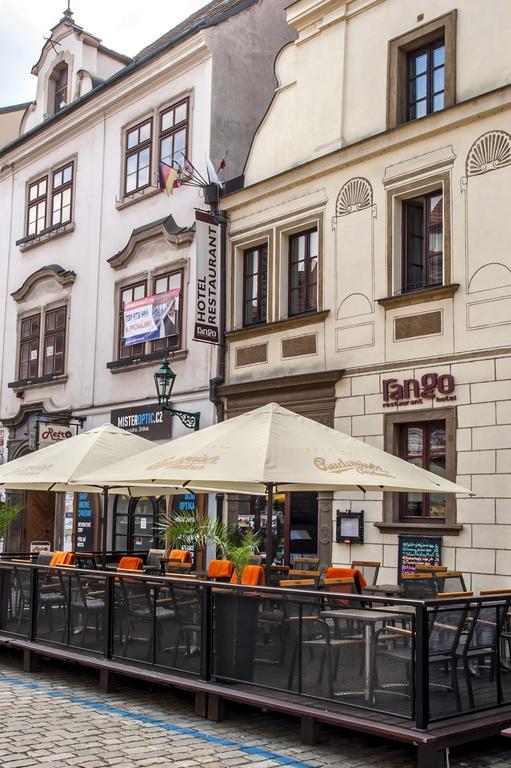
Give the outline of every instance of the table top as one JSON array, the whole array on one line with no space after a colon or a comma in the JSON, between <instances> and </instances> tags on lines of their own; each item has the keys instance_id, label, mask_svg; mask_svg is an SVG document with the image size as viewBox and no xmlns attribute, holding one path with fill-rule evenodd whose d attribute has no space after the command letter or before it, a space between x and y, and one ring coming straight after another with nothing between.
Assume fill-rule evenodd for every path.
<instances>
[{"instance_id":1,"label":"table top","mask_svg":"<svg viewBox=\"0 0 511 768\"><path fill-rule=\"evenodd\" d=\"M357 620L367 623L376 623L382 621L386 621L401 618L401 614L396 612L382 611L377 612L374 610L345 608L347 609L340 609L321 611L321 616L333 618L343 618Z\"/></svg>"},{"instance_id":2,"label":"table top","mask_svg":"<svg viewBox=\"0 0 511 768\"><path fill-rule=\"evenodd\" d=\"M395 595L402 594L404 590L402 586L397 584L378 584L376 585L368 585L362 589L363 592L368 592L377 594L379 593L387 595Z\"/></svg>"}]
</instances>

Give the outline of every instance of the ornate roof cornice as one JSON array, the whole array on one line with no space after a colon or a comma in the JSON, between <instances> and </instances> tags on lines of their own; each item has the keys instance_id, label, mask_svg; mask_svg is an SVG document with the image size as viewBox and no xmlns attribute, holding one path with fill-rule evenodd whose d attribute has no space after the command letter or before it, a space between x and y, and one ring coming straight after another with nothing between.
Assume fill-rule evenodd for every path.
<instances>
[{"instance_id":1,"label":"ornate roof cornice","mask_svg":"<svg viewBox=\"0 0 511 768\"><path fill-rule=\"evenodd\" d=\"M108 259L108 262L113 269L120 269L126 266L134 256L139 245L160 236L172 247L177 249L187 246L193 241L194 235L194 224L190 227L179 227L176 223L172 215L139 227L133 230L127 243L123 249Z\"/></svg>"},{"instance_id":2,"label":"ornate roof cornice","mask_svg":"<svg viewBox=\"0 0 511 768\"><path fill-rule=\"evenodd\" d=\"M77 277L74 271L65 269L59 265L53 264L41 268L29 275L18 289L11 293L12 298L17 302L24 301L28 296L34 287L40 282L47 279L53 279L62 286L72 285Z\"/></svg>"}]
</instances>

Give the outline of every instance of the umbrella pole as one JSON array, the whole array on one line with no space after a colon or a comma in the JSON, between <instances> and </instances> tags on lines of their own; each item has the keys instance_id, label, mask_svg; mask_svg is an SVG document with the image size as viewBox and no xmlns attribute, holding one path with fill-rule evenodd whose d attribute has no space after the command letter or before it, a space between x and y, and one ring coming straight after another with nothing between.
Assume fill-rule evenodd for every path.
<instances>
[{"instance_id":1,"label":"umbrella pole","mask_svg":"<svg viewBox=\"0 0 511 768\"><path fill-rule=\"evenodd\" d=\"M102 548L101 559L102 567L106 568L107 535L107 523L108 501L109 488L105 486L102 493L103 499L102 509L103 513L102 518Z\"/></svg>"},{"instance_id":2,"label":"umbrella pole","mask_svg":"<svg viewBox=\"0 0 511 768\"><path fill-rule=\"evenodd\" d=\"M273 543L272 515L273 505L273 490L274 486L273 483L268 483L266 487L267 501L267 518L266 541L266 559L265 568L266 584L270 585L270 578L272 561Z\"/></svg>"}]
</instances>

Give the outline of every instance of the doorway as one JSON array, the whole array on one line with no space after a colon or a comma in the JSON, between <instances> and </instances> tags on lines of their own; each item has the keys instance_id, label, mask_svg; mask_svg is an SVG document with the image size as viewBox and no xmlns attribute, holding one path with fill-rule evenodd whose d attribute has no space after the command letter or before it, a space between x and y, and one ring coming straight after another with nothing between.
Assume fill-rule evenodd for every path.
<instances>
[{"instance_id":1,"label":"doorway","mask_svg":"<svg viewBox=\"0 0 511 768\"><path fill-rule=\"evenodd\" d=\"M130 551L146 551L159 545L160 541L160 536L157 526L160 519L166 512L166 500L164 496L159 499L155 497L146 497L130 498L122 496L117 496L114 501L113 513L113 550L117 552Z\"/></svg>"},{"instance_id":2,"label":"doorway","mask_svg":"<svg viewBox=\"0 0 511 768\"><path fill-rule=\"evenodd\" d=\"M292 566L296 557L318 557L318 494L314 492L292 492L286 494L285 510L286 532L285 538L286 552L285 561Z\"/></svg>"},{"instance_id":3,"label":"doorway","mask_svg":"<svg viewBox=\"0 0 511 768\"><path fill-rule=\"evenodd\" d=\"M47 491L32 491L26 491L26 506L25 545L27 552L32 541L49 541L52 549L54 545L55 509L55 494Z\"/></svg>"}]
</instances>

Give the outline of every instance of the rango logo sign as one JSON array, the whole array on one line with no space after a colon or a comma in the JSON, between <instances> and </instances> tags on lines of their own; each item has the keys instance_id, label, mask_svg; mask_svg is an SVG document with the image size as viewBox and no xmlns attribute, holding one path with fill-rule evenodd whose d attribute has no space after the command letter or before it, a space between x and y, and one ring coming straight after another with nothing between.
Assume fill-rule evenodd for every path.
<instances>
[{"instance_id":1,"label":"rango logo sign","mask_svg":"<svg viewBox=\"0 0 511 768\"><path fill-rule=\"evenodd\" d=\"M408 405L423 404L425 400L443 402L457 400L454 393L455 383L453 376L449 374L440 374L432 372L423 374L420 379L406 379L400 382L394 378L383 380L383 407L394 407L400 405Z\"/></svg>"}]
</instances>

